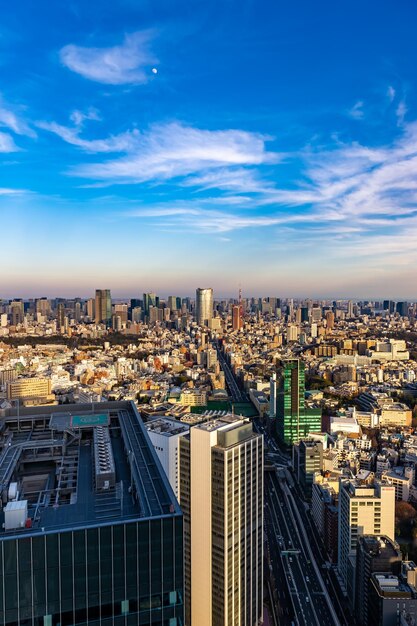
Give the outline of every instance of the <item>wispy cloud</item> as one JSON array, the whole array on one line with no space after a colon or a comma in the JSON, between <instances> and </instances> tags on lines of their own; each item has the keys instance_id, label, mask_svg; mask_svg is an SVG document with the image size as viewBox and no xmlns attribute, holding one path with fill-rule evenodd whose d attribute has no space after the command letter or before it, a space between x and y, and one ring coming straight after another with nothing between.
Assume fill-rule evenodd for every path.
<instances>
[{"instance_id":1,"label":"wispy cloud","mask_svg":"<svg viewBox=\"0 0 417 626\"><path fill-rule=\"evenodd\" d=\"M228 167L184 178L183 185L212 190L218 189L221 195L216 198L193 197L175 204L162 203L151 208L134 210L128 216L146 220L150 219L166 228L219 235L237 230L268 229L268 241L270 245L291 245L296 249L305 249L309 246L317 246L326 236L326 252L337 258L351 259L364 257L376 267L388 259L398 266L417 261L414 242L417 235L417 123L404 125L396 139L390 144L377 147L370 147L356 143L340 143L326 148L310 146L301 156L304 166L302 176L290 189L279 189L270 181L262 179L255 168ZM233 192L233 201L226 210L221 208L224 192ZM249 198L238 195L245 192L254 194Z\"/></svg>"},{"instance_id":2,"label":"wispy cloud","mask_svg":"<svg viewBox=\"0 0 417 626\"><path fill-rule=\"evenodd\" d=\"M5 102L3 98L0 95L0 126L8 128L14 133L20 135L24 135L35 138L36 134L30 127L21 114L21 108L13 106Z\"/></svg>"},{"instance_id":3,"label":"wispy cloud","mask_svg":"<svg viewBox=\"0 0 417 626\"><path fill-rule=\"evenodd\" d=\"M41 129L48 131L58 136L67 143L76 146L89 153L104 153L121 152L125 153L135 149L139 135L139 132L135 130L117 135L111 136L104 139L83 139L80 135L82 128L82 122L86 119L98 119L84 116L78 111L72 114L71 118L75 122L75 126L71 127L61 125L55 122L40 121L36 122L36 126Z\"/></svg>"},{"instance_id":4,"label":"wispy cloud","mask_svg":"<svg viewBox=\"0 0 417 626\"><path fill-rule=\"evenodd\" d=\"M195 187L201 190L219 189L236 193L259 193L274 189L274 185L269 181L261 178L259 174L256 170L238 167L236 168L221 168L215 171L210 171L194 176L190 176L184 179L182 185L188 187ZM277 160L279 159L277 154Z\"/></svg>"},{"instance_id":5,"label":"wispy cloud","mask_svg":"<svg viewBox=\"0 0 417 626\"><path fill-rule=\"evenodd\" d=\"M11 135L10 135L6 133L0 132L0 153L7 153L16 152L20 151L20 149L15 143Z\"/></svg>"},{"instance_id":6,"label":"wispy cloud","mask_svg":"<svg viewBox=\"0 0 417 626\"><path fill-rule=\"evenodd\" d=\"M354 119L361 119L364 117L364 113L363 108L364 104L363 101L357 101L352 108L348 111L348 115Z\"/></svg>"},{"instance_id":7,"label":"wispy cloud","mask_svg":"<svg viewBox=\"0 0 417 626\"><path fill-rule=\"evenodd\" d=\"M162 181L207 171L214 168L257 165L276 162L280 156L266 150L266 142L270 137L259 134L233 129L213 131L200 129L174 122L173 123L154 125L144 132L134 131L126 135L111 138L110 145L122 145L121 150L127 152L126 156L114 160L80 165L71 169L69 173L76 176L109 183L137 183L147 181ZM63 139L92 152L98 146L102 152L107 143L81 140L77 133L50 123L48 129L59 134Z\"/></svg>"},{"instance_id":8,"label":"wispy cloud","mask_svg":"<svg viewBox=\"0 0 417 626\"><path fill-rule=\"evenodd\" d=\"M406 115L408 110L406 104L404 100L401 100L398 104L397 108L396 109L396 114L399 126L403 125L405 118Z\"/></svg>"},{"instance_id":9,"label":"wispy cloud","mask_svg":"<svg viewBox=\"0 0 417 626\"><path fill-rule=\"evenodd\" d=\"M0 196L13 195L20 195L26 193L28 193L27 190L22 189L6 188L1 188L0 186Z\"/></svg>"},{"instance_id":10,"label":"wispy cloud","mask_svg":"<svg viewBox=\"0 0 417 626\"><path fill-rule=\"evenodd\" d=\"M70 114L70 119L74 124L75 126L80 127L83 125L84 121L89 120L100 121L101 119L99 112L96 108L90 107L85 111L75 110Z\"/></svg>"},{"instance_id":11,"label":"wispy cloud","mask_svg":"<svg viewBox=\"0 0 417 626\"><path fill-rule=\"evenodd\" d=\"M391 104L394 100L396 95L396 91L393 86L389 85L387 91L387 96L389 100L389 101Z\"/></svg>"},{"instance_id":12,"label":"wispy cloud","mask_svg":"<svg viewBox=\"0 0 417 626\"><path fill-rule=\"evenodd\" d=\"M84 47L70 44L61 49L60 54L61 62L68 68L86 78L100 83L116 85L129 84L144 84L152 77L152 65L158 61L148 48L153 35L151 31L143 31L125 35L124 42L120 45L106 48Z\"/></svg>"}]
</instances>

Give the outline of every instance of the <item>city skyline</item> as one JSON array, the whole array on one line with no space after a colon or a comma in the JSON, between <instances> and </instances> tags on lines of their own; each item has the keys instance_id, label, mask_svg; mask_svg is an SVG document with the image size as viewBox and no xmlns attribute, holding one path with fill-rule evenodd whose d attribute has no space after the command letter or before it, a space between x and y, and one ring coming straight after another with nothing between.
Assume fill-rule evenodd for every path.
<instances>
[{"instance_id":1,"label":"city skyline","mask_svg":"<svg viewBox=\"0 0 417 626\"><path fill-rule=\"evenodd\" d=\"M413 28L417 10L412 3L385 2L376 12L355 0L348 9L326 1L319 8L304 0L295 7L267 0L223 3L184 2L130 3L37 3L36 9L26 0L3 13L0 31L0 211L2 230L2 294L87 294L100 283L112 286L117 297L135 293L135 285L165 293L175 283L179 292L190 291L190 285L211 284L218 294L234 293L241 281L247 293L279 290L292 296L369 297L413 298L416 224L417 140L415 66L417 55Z\"/></svg>"},{"instance_id":2,"label":"city skyline","mask_svg":"<svg viewBox=\"0 0 417 626\"><path fill-rule=\"evenodd\" d=\"M417 298L410 296L402 296L372 295L366 294L362 296L340 295L328 293L324 294L296 294L286 293L278 288L271 287L268 291L242 292L242 300L257 299L271 297L277 297L284 301L293 299L297 302L308 301L306 300L329 302L336 300L342 302L361 302L365 301L376 302L390 301L395 302L415 302ZM21 300L26 301L46 298L50 300L59 299L67 300L80 299L86 301L95 297L95 288L91 290L66 291L62 289L58 292L39 291L36 287L33 291L19 292L14 291L0 293L0 300ZM155 293L165 301L170 297L189 298L195 302L195 287L190 287L186 290L166 289L162 291L151 289L145 291L141 288L127 294L116 287L110 289L112 302L126 302L132 299L140 298L146 293ZM219 291L212 287L214 301L227 300L234 300L238 303L239 292Z\"/></svg>"}]
</instances>

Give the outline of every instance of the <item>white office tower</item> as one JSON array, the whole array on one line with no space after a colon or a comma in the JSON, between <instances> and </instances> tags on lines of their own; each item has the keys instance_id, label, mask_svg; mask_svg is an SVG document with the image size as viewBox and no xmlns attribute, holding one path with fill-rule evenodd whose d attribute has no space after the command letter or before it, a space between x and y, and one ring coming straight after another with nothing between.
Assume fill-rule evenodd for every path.
<instances>
[{"instance_id":1,"label":"white office tower","mask_svg":"<svg viewBox=\"0 0 417 626\"><path fill-rule=\"evenodd\" d=\"M341 479L339 494L338 549L338 569L350 597L354 598L357 539L359 535L385 535L394 542L395 514L395 487L378 481L373 484L368 484L357 479Z\"/></svg>"},{"instance_id":2,"label":"white office tower","mask_svg":"<svg viewBox=\"0 0 417 626\"><path fill-rule=\"evenodd\" d=\"M269 417L275 417L276 413L276 400L277 388L276 373L273 373L272 377L270 379L270 400Z\"/></svg>"},{"instance_id":3,"label":"white office tower","mask_svg":"<svg viewBox=\"0 0 417 626\"><path fill-rule=\"evenodd\" d=\"M213 316L213 288L197 288L196 293L196 315L195 313L196 322L201 326L209 324Z\"/></svg>"},{"instance_id":4,"label":"white office tower","mask_svg":"<svg viewBox=\"0 0 417 626\"><path fill-rule=\"evenodd\" d=\"M150 439L167 477L176 496L179 500L179 473L178 468L179 458L179 439L189 432L189 425L183 423L175 420L164 417L158 417L145 423L146 428Z\"/></svg>"},{"instance_id":5,"label":"white office tower","mask_svg":"<svg viewBox=\"0 0 417 626\"><path fill-rule=\"evenodd\" d=\"M180 439L180 503L184 517L184 570L185 592L185 626L256 626L262 623L263 566L263 437L252 430L252 424L247 420L230 414L191 427L189 434Z\"/></svg>"}]
</instances>

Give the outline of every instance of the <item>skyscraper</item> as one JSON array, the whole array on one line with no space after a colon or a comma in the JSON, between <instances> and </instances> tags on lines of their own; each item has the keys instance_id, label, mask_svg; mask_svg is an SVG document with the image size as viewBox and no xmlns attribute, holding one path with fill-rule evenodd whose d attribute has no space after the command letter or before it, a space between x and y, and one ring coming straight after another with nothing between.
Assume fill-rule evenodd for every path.
<instances>
[{"instance_id":1,"label":"skyscraper","mask_svg":"<svg viewBox=\"0 0 417 626\"><path fill-rule=\"evenodd\" d=\"M298 442L301 438L305 438L311 432L316 432L321 431L321 410L313 408L306 408L305 403L305 366L303 362L298 359L291 359L283 363L282 373L279 392L277 395L277 432L278 436L283 443L289 446Z\"/></svg>"},{"instance_id":2,"label":"skyscraper","mask_svg":"<svg viewBox=\"0 0 417 626\"><path fill-rule=\"evenodd\" d=\"M95 299L93 298L89 298L86 304L87 315L92 321L95 317Z\"/></svg>"},{"instance_id":3,"label":"skyscraper","mask_svg":"<svg viewBox=\"0 0 417 626\"><path fill-rule=\"evenodd\" d=\"M191 427L189 434L180 438L180 502L184 517L184 557L186 626L257 626L262 620L263 550L263 441L261 436L253 432L251 422L233 415L229 415Z\"/></svg>"},{"instance_id":4,"label":"skyscraper","mask_svg":"<svg viewBox=\"0 0 417 626\"><path fill-rule=\"evenodd\" d=\"M201 326L208 325L213 316L213 288L197 288L196 293L196 314L195 316L197 324Z\"/></svg>"},{"instance_id":5,"label":"skyscraper","mask_svg":"<svg viewBox=\"0 0 417 626\"><path fill-rule=\"evenodd\" d=\"M159 306L159 297L154 293L144 293L143 296L143 300L144 312L145 316L149 317L150 309L151 307L155 307L155 308Z\"/></svg>"},{"instance_id":6,"label":"skyscraper","mask_svg":"<svg viewBox=\"0 0 417 626\"><path fill-rule=\"evenodd\" d=\"M371 574L375 572L381 573L384 572L399 575L401 571L402 555L399 545L391 539L385 536L363 535L358 537L357 552L356 579L355 611L357 623L363 626L369 626L368 615L368 604L370 588L370 582Z\"/></svg>"},{"instance_id":7,"label":"skyscraper","mask_svg":"<svg viewBox=\"0 0 417 626\"><path fill-rule=\"evenodd\" d=\"M323 446L322 442L306 439L302 439L299 443L294 445L293 450L293 463L294 471L298 481L306 496L311 498L312 494L312 487L314 474L323 470Z\"/></svg>"},{"instance_id":8,"label":"skyscraper","mask_svg":"<svg viewBox=\"0 0 417 626\"><path fill-rule=\"evenodd\" d=\"M63 302L58 303L57 312L57 329L60 333L64 331L65 323L65 306Z\"/></svg>"},{"instance_id":9,"label":"skyscraper","mask_svg":"<svg viewBox=\"0 0 417 626\"><path fill-rule=\"evenodd\" d=\"M327 327L330 331L331 330L334 328L335 318L333 311L330 311L330 310L326 312L326 319Z\"/></svg>"},{"instance_id":10,"label":"skyscraper","mask_svg":"<svg viewBox=\"0 0 417 626\"><path fill-rule=\"evenodd\" d=\"M234 331L239 330L242 328L241 312L241 307L238 305L234 305L232 309L232 326Z\"/></svg>"},{"instance_id":11,"label":"skyscraper","mask_svg":"<svg viewBox=\"0 0 417 626\"><path fill-rule=\"evenodd\" d=\"M11 302L10 305L11 325L15 326L24 322L24 304L22 300L18 299Z\"/></svg>"},{"instance_id":12,"label":"skyscraper","mask_svg":"<svg viewBox=\"0 0 417 626\"><path fill-rule=\"evenodd\" d=\"M275 417L276 413L276 402L277 386L276 373L274 372L271 377L270 380L270 400L269 417Z\"/></svg>"},{"instance_id":13,"label":"skyscraper","mask_svg":"<svg viewBox=\"0 0 417 626\"><path fill-rule=\"evenodd\" d=\"M109 289L97 289L95 295L95 323L104 323L108 326L111 322L112 314L112 310L111 293Z\"/></svg>"},{"instance_id":14,"label":"skyscraper","mask_svg":"<svg viewBox=\"0 0 417 626\"><path fill-rule=\"evenodd\" d=\"M355 584L356 552L358 537L365 534L380 535L385 535L394 542L395 538L394 532L395 516L395 487L379 482L371 485L355 480L342 480L340 485L339 498L338 556L338 569L351 599L354 600Z\"/></svg>"}]
</instances>

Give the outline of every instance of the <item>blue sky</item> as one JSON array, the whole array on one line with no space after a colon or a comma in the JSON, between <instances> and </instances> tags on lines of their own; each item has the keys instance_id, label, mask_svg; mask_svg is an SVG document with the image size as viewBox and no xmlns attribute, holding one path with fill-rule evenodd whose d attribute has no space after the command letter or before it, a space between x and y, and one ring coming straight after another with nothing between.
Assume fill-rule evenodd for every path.
<instances>
[{"instance_id":1,"label":"blue sky","mask_svg":"<svg viewBox=\"0 0 417 626\"><path fill-rule=\"evenodd\" d=\"M0 26L0 217L1 243L0 297L40 295L90 295L96 287L110 288L115 296L134 296L146 290L190 295L197 286L213 286L217 295L234 295L241 283L244 295L265 295L415 298L417 247L417 96L416 92L417 40L415 36L417 5L411 0L399 2L242 0L201 1L193 0L22 1L3 10Z\"/></svg>"}]
</instances>

